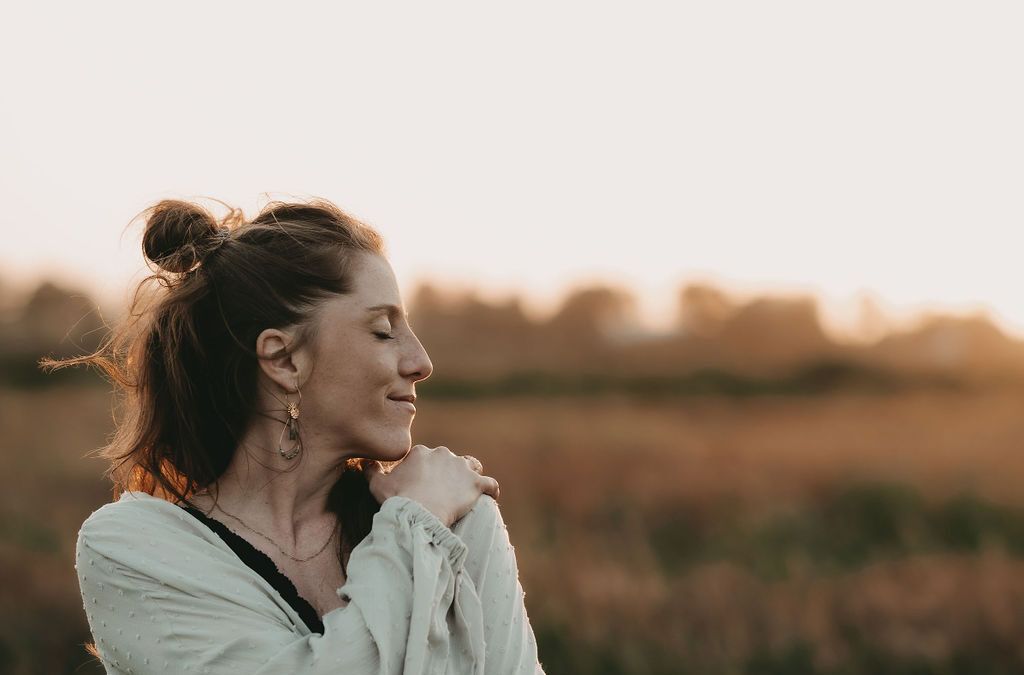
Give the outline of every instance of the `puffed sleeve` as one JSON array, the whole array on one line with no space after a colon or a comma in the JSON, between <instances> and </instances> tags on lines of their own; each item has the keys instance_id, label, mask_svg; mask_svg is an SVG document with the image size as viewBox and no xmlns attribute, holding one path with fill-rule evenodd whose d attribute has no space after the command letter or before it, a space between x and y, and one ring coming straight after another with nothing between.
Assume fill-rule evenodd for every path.
<instances>
[{"instance_id":1,"label":"puffed sleeve","mask_svg":"<svg viewBox=\"0 0 1024 675\"><path fill-rule=\"evenodd\" d=\"M232 674L328 673L350 675L448 674L483 673L482 642L467 621L479 614L479 602L463 570L468 549L465 543L419 502L398 496L387 499L374 516L370 534L351 552L346 583L336 592L349 603L323 615L324 633L301 635L282 615L261 603L257 580L231 573L230 560L205 559L176 541L173 531L156 536L142 524L96 512L80 528L75 559L83 601L94 639L108 673L199 673ZM228 565L228 571L218 577L219 564Z\"/></svg>"},{"instance_id":2,"label":"puffed sleeve","mask_svg":"<svg viewBox=\"0 0 1024 675\"><path fill-rule=\"evenodd\" d=\"M519 580L517 560L498 504L491 496L483 494L470 512L454 524L452 529L467 545L468 551L463 573L470 575L482 609L482 627L485 646L485 674L490 675L543 675L544 671L539 661L536 641L525 606L525 592Z\"/></svg>"}]
</instances>

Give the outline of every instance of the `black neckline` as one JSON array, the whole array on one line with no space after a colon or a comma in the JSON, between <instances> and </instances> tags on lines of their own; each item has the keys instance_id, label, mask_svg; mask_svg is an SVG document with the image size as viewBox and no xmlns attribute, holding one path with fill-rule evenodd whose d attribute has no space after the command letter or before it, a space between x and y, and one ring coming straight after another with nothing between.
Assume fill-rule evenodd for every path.
<instances>
[{"instance_id":1,"label":"black neckline","mask_svg":"<svg viewBox=\"0 0 1024 675\"><path fill-rule=\"evenodd\" d=\"M242 561L266 580L299 615L311 632L323 634L324 630L323 624L314 607L299 594L295 585L277 566L271 558L219 521L208 516L196 508L180 504L178 506L186 511L210 528L231 548Z\"/></svg>"}]
</instances>

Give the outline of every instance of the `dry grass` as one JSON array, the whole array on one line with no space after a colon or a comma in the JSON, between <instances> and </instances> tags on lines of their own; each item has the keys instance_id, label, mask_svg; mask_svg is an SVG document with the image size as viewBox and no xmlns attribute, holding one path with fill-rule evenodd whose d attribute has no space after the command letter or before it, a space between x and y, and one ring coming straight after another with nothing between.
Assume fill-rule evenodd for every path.
<instances>
[{"instance_id":1,"label":"dry grass","mask_svg":"<svg viewBox=\"0 0 1024 675\"><path fill-rule=\"evenodd\" d=\"M988 672L1024 672L1024 653L1015 640L1024 630L1024 559L1002 539L967 550L911 550L868 547L864 558L827 568L815 554L784 547L781 554L760 539L681 539L700 542L727 541L724 550L781 556L784 573L765 576L747 557L687 550L674 566L664 566L664 548L675 532L657 528L679 515L716 536L721 522L766 523L814 516L844 486L869 482L897 483L929 504L941 504L966 491L1000 506L1024 507L1018 479L1024 475L1024 392L1005 390L969 394L925 391L897 396L840 395L820 398L701 398L649 401L631 399L434 401L423 386L414 441L476 455L502 484L502 506L517 553L529 610L549 672L745 672L896 673L965 672L948 664L967 663ZM100 462L82 458L110 432L109 395L100 389L78 388L34 392L0 391L4 451L0 463L11 487L0 496L0 570L6 590L0 603L0 672L69 672L89 660L79 645L88 638L73 571L73 540L80 522L108 497Z\"/></svg>"}]
</instances>

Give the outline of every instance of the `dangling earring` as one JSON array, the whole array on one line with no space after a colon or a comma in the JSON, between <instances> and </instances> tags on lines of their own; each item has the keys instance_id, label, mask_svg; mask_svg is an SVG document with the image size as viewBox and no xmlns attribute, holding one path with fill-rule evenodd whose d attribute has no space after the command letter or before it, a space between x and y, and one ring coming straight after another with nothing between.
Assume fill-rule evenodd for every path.
<instances>
[{"instance_id":1,"label":"dangling earring","mask_svg":"<svg viewBox=\"0 0 1024 675\"><path fill-rule=\"evenodd\" d=\"M288 391L285 392L286 400L286 408L287 418L279 440L279 453L281 457L287 460L291 460L295 458L302 449L301 440L298 432L299 404L301 401L301 393L296 383L296 388L299 398L297 403L290 402L288 399ZM283 448L282 441L287 431L289 441L295 441L294 446L286 452Z\"/></svg>"}]
</instances>

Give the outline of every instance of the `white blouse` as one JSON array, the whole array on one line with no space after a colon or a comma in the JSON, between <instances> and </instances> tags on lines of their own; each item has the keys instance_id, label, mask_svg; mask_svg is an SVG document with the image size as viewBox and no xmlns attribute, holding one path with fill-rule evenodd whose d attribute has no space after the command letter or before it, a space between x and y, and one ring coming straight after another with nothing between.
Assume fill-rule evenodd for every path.
<instances>
[{"instance_id":1,"label":"white blouse","mask_svg":"<svg viewBox=\"0 0 1024 675\"><path fill-rule=\"evenodd\" d=\"M115 502L100 507L86 519L78 534L75 565L91 632L108 673L272 674L329 673L340 675L420 675L543 674L525 607L514 551L495 499L482 494L471 511L449 528L419 502L397 495L386 500L373 518L371 531L350 554L346 581L336 592L349 603L323 615L324 634L311 633L297 613L263 577L247 566L215 532L173 503L142 492L126 492Z\"/></svg>"}]
</instances>

